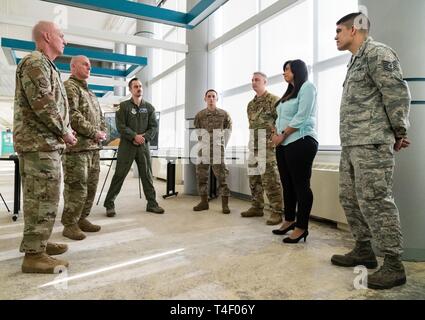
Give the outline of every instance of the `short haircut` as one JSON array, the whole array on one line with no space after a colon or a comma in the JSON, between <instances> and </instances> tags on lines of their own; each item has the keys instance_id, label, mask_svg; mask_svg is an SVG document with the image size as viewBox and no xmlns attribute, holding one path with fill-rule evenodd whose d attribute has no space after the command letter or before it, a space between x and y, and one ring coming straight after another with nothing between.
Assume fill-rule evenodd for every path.
<instances>
[{"instance_id":1,"label":"short haircut","mask_svg":"<svg viewBox=\"0 0 425 320\"><path fill-rule=\"evenodd\" d=\"M86 56L82 55L76 55L78 56L74 56L71 58L70 65L71 65L79 61L80 60L85 59L89 60Z\"/></svg>"},{"instance_id":2,"label":"short haircut","mask_svg":"<svg viewBox=\"0 0 425 320\"><path fill-rule=\"evenodd\" d=\"M257 71L252 74L254 75L258 75L262 77L267 81L268 79L267 75L264 73L260 71Z\"/></svg>"},{"instance_id":3,"label":"short haircut","mask_svg":"<svg viewBox=\"0 0 425 320\"><path fill-rule=\"evenodd\" d=\"M218 98L218 94L216 90L212 89L208 89L205 93L205 98L207 96L209 92L215 92Z\"/></svg>"},{"instance_id":4,"label":"short haircut","mask_svg":"<svg viewBox=\"0 0 425 320\"><path fill-rule=\"evenodd\" d=\"M369 32L370 28L370 22L369 18L363 13L361 12L357 12L355 13L351 13L343 17L339 20L337 21L336 25L338 25L342 24L349 28L353 26L357 29L362 31Z\"/></svg>"},{"instance_id":5,"label":"short haircut","mask_svg":"<svg viewBox=\"0 0 425 320\"><path fill-rule=\"evenodd\" d=\"M132 87L132 83L135 81L141 81L136 77L132 79L131 79L128 85L129 87L130 90Z\"/></svg>"},{"instance_id":6,"label":"short haircut","mask_svg":"<svg viewBox=\"0 0 425 320\"><path fill-rule=\"evenodd\" d=\"M55 24L53 22L47 21L40 21L33 27L32 32L32 39L36 42L40 41L42 39L43 35L45 32L49 32L51 30L55 27Z\"/></svg>"}]
</instances>

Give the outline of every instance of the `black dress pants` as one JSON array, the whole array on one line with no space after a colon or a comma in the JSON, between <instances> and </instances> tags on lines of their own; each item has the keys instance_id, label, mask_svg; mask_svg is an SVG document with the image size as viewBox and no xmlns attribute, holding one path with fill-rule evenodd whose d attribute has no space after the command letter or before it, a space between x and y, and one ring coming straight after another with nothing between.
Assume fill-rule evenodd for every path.
<instances>
[{"instance_id":1,"label":"black dress pants","mask_svg":"<svg viewBox=\"0 0 425 320\"><path fill-rule=\"evenodd\" d=\"M307 230L309 218L313 202L313 194L310 187L310 182L312 171L312 164L318 149L318 142L310 136L307 136L285 146L279 145L276 149L276 158L283 189L284 205L285 221L296 221L296 227Z\"/></svg>"}]
</instances>

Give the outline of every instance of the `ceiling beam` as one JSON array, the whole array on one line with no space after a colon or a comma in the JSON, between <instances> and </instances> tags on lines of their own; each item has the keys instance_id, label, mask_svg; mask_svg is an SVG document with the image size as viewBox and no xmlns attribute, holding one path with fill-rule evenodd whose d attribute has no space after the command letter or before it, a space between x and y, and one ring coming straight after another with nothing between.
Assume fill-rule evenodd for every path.
<instances>
[{"instance_id":1,"label":"ceiling beam","mask_svg":"<svg viewBox=\"0 0 425 320\"><path fill-rule=\"evenodd\" d=\"M96 85L94 84L88 84L88 88L91 90L96 91L113 91L114 89L114 87L112 86Z\"/></svg>"},{"instance_id":2,"label":"ceiling beam","mask_svg":"<svg viewBox=\"0 0 425 320\"><path fill-rule=\"evenodd\" d=\"M126 64L139 65L143 66L147 65L147 58L145 57L134 56L121 54L83 48L65 47L63 54L63 56L74 57L72 56L83 55L92 60L105 61L109 62ZM30 41L21 40L8 38L0 38L0 43L3 48L22 51L34 51L36 47L34 42Z\"/></svg>"},{"instance_id":3,"label":"ceiling beam","mask_svg":"<svg viewBox=\"0 0 425 320\"><path fill-rule=\"evenodd\" d=\"M175 11L141 3L124 0L41 0L43 1L91 10L138 19L140 19L182 27L186 27L186 14L181 12Z\"/></svg>"},{"instance_id":4,"label":"ceiling beam","mask_svg":"<svg viewBox=\"0 0 425 320\"><path fill-rule=\"evenodd\" d=\"M188 53L188 45L180 43L148 38L125 34L121 34L108 31L83 28L76 26L69 25L68 28L64 29L63 31L65 35L71 35L85 38L108 41L115 43L124 43L129 45L133 45L137 47L143 47L161 49L184 53ZM28 19L17 16L12 16L0 15L0 23L10 25L21 26L31 28L39 21L32 18Z\"/></svg>"},{"instance_id":5,"label":"ceiling beam","mask_svg":"<svg viewBox=\"0 0 425 320\"><path fill-rule=\"evenodd\" d=\"M208 44L208 51L211 51L223 44L250 30L256 26L265 22L272 18L276 15L292 7L290 6L296 5L299 0L279 0L250 18L246 20L232 29L228 31Z\"/></svg>"},{"instance_id":6,"label":"ceiling beam","mask_svg":"<svg viewBox=\"0 0 425 320\"><path fill-rule=\"evenodd\" d=\"M192 27L196 27L198 25L207 18L224 4L229 0L200 0L187 14L187 24Z\"/></svg>"},{"instance_id":7,"label":"ceiling beam","mask_svg":"<svg viewBox=\"0 0 425 320\"><path fill-rule=\"evenodd\" d=\"M229 0L201 0L187 13L167 9L142 3L123 0L42 0L42 1L92 10L120 16L150 21L190 29L194 28L222 5Z\"/></svg>"}]
</instances>

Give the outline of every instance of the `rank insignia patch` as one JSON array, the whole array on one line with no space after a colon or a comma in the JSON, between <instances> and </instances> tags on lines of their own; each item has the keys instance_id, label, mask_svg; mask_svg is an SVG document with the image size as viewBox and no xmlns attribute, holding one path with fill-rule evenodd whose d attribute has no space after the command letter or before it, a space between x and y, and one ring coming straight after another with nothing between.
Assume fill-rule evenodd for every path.
<instances>
[{"instance_id":1,"label":"rank insignia patch","mask_svg":"<svg viewBox=\"0 0 425 320\"><path fill-rule=\"evenodd\" d=\"M392 71L396 70L397 66L397 61L384 61L382 62L384 70L391 72L394 72Z\"/></svg>"}]
</instances>

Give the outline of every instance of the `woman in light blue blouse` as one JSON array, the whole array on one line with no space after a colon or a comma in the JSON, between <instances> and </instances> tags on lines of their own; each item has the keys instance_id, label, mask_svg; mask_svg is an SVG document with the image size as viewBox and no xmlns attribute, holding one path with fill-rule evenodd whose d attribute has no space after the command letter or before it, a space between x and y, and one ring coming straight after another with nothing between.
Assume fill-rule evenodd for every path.
<instances>
[{"instance_id":1,"label":"woman in light blue blouse","mask_svg":"<svg viewBox=\"0 0 425 320\"><path fill-rule=\"evenodd\" d=\"M306 64L301 60L295 60L284 63L284 79L288 83L288 87L282 98L277 102L277 116L275 133L272 138L273 142L276 146L276 155L277 163L283 188L285 221L279 229L273 230L273 234L286 234L289 230L293 230L290 236L282 240L286 243L297 243L302 238L305 242L308 235L308 223L313 201L313 196L310 186L310 182L313 161L318 149L316 126L316 88L308 79L308 72Z\"/></svg>"}]
</instances>

